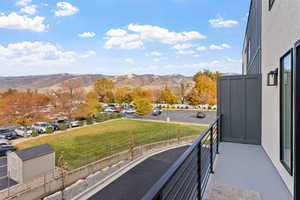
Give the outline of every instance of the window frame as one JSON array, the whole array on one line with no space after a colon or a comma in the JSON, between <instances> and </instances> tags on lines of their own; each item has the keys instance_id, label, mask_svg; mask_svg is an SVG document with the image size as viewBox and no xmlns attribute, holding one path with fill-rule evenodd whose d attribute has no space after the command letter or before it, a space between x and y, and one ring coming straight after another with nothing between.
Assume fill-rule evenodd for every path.
<instances>
[{"instance_id":1,"label":"window frame","mask_svg":"<svg viewBox=\"0 0 300 200\"><path fill-rule=\"evenodd\" d=\"M270 12L275 2L275 0L269 0L269 10Z\"/></svg>"},{"instance_id":2,"label":"window frame","mask_svg":"<svg viewBox=\"0 0 300 200\"><path fill-rule=\"evenodd\" d=\"M291 176L293 175L294 163L293 159L294 157L294 151L294 126L293 128L294 122L293 123L294 117L294 65L293 48L290 49L290 50L283 55L280 59L280 86L279 84L280 92L279 101L280 111L279 116L280 114L280 125L279 123L280 129L280 156L280 161L281 163ZM290 155L291 163L291 167L288 166L283 159L283 155L284 153L282 140L283 142L283 130L282 123L284 119L282 113L283 113L282 98L282 88L283 78L282 78L284 74L283 71L283 64L284 58L285 58L290 54L291 56L291 83L292 83L291 88L291 107L292 105L291 112L291 125L290 123L291 129L291 151Z\"/></svg>"}]
</instances>

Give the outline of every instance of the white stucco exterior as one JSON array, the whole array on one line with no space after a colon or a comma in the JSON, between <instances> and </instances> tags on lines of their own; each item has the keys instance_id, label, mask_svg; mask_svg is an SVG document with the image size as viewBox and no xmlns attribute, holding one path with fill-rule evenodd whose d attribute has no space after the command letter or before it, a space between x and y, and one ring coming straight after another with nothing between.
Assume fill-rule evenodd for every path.
<instances>
[{"instance_id":1,"label":"white stucco exterior","mask_svg":"<svg viewBox=\"0 0 300 200\"><path fill-rule=\"evenodd\" d=\"M293 186L294 180L292 175L290 175L280 162L280 116L280 106L279 102L280 94L279 86L275 87L267 87L267 74L272 70L280 67L280 58L292 48L293 48L295 43L300 39L300 0L276 0L271 10L269 11L269 0L262 0L262 145L291 192L293 194Z\"/></svg>"},{"instance_id":2,"label":"white stucco exterior","mask_svg":"<svg viewBox=\"0 0 300 200\"><path fill-rule=\"evenodd\" d=\"M45 174L51 172L55 169L55 154L54 152L30 159L25 161L21 160L15 152L10 152L7 156L9 174L10 178L14 180L19 183L25 183L30 181L35 178Z\"/></svg>"}]
</instances>

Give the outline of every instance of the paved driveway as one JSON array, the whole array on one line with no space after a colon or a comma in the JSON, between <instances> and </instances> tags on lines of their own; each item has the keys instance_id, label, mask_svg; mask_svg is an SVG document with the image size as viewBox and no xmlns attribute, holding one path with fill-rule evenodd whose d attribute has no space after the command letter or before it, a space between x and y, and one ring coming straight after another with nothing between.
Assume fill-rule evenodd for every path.
<instances>
[{"instance_id":1,"label":"paved driveway","mask_svg":"<svg viewBox=\"0 0 300 200\"><path fill-rule=\"evenodd\" d=\"M161 177L169 168L180 156L183 152L187 150L187 146L182 147L166 151L162 153L153 156L136 166L127 172L119 178L103 189L91 197L90 196L89 200L140 200L148 191Z\"/></svg>"},{"instance_id":2,"label":"paved driveway","mask_svg":"<svg viewBox=\"0 0 300 200\"><path fill-rule=\"evenodd\" d=\"M6 157L0 157L0 190L2 190L6 188L10 185L11 186L16 184L16 182L12 180L11 179L8 185L7 169L7 161Z\"/></svg>"},{"instance_id":3,"label":"paved driveway","mask_svg":"<svg viewBox=\"0 0 300 200\"><path fill-rule=\"evenodd\" d=\"M190 123L205 124L209 124L213 122L216 118L216 111L208 111L204 113L206 113L206 117L204 119L200 119L196 117L197 111L193 110L180 110L178 111L163 111L163 113L162 114L158 116L154 116L151 114L143 116L138 116L138 118L155 120L159 120L166 121L167 117L171 118L170 119L170 121L177 122ZM134 118L137 116L132 116L128 115L129 118Z\"/></svg>"}]
</instances>

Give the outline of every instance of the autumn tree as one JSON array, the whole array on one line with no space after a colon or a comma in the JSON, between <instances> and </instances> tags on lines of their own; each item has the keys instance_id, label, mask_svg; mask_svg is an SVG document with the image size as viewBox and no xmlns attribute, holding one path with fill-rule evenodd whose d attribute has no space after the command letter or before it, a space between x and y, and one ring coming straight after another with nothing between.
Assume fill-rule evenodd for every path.
<instances>
[{"instance_id":1,"label":"autumn tree","mask_svg":"<svg viewBox=\"0 0 300 200\"><path fill-rule=\"evenodd\" d=\"M115 85L113 81L109 79L105 78L101 78L96 81L94 85L94 90L97 94L99 98L100 101L103 102L109 103L114 101L114 96L113 91L115 87Z\"/></svg>"},{"instance_id":2,"label":"autumn tree","mask_svg":"<svg viewBox=\"0 0 300 200\"><path fill-rule=\"evenodd\" d=\"M145 115L150 113L151 112L153 108L151 102L152 101L147 98L142 98L138 97L140 98L135 98L134 103L133 103L137 114L141 115Z\"/></svg>"},{"instance_id":3,"label":"autumn tree","mask_svg":"<svg viewBox=\"0 0 300 200\"><path fill-rule=\"evenodd\" d=\"M149 89L134 88L132 91L131 95L132 99L139 98L145 98L150 100L151 102L153 98L153 94L151 90Z\"/></svg>"},{"instance_id":4,"label":"autumn tree","mask_svg":"<svg viewBox=\"0 0 300 200\"><path fill-rule=\"evenodd\" d=\"M217 80L217 78L221 76L221 73L217 71L215 72L211 72L210 70L204 69L204 70L199 72L194 75L194 81L196 81L199 76L205 76L215 81Z\"/></svg>"},{"instance_id":5,"label":"autumn tree","mask_svg":"<svg viewBox=\"0 0 300 200\"><path fill-rule=\"evenodd\" d=\"M189 104L193 105L206 104L215 105L216 101L216 81L212 79L208 76L203 74L199 75L200 74L196 74L194 78L195 83L195 87L194 88L188 95L187 99L189 103Z\"/></svg>"},{"instance_id":6,"label":"autumn tree","mask_svg":"<svg viewBox=\"0 0 300 200\"><path fill-rule=\"evenodd\" d=\"M171 90L167 87L164 88L164 89L160 91L159 98L159 100L161 103L174 104L178 103L178 99L177 96L174 95Z\"/></svg>"},{"instance_id":7,"label":"autumn tree","mask_svg":"<svg viewBox=\"0 0 300 200\"><path fill-rule=\"evenodd\" d=\"M133 100L132 89L127 87L122 87L124 88L117 88L115 94L115 102L118 103L131 103Z\"/></svg>"},{"instance_id":8,"label":"autumn tree","mask_svg":"<svg viewBox=\"0 0 300 200\"><path fill-rule=\"evenodd\" d=\"M81 83L79 79L72 79L67 81L66 81L59 86L61 87L57 90L53 91L50 93L52 105L54 106L54 113L59 115L61 117L67 117L70 119L74 118L77 110L84 100L84 90L81 86Z\"/></svg>"},{"instance_id":9,"label":"autumn tree","mask_svg":"<svg viewBox=\"0 0 300 200\"><path fill-rule=\"evenodd\" d=\"M99 102L97 94L93 91L91 91L86 94L84 102L81 103L74 112L75 119L76 118L84 118L92 116L94 116L98 113L102 111L103 109L100 103Z\"/></svg>"},{"instance_id":10,"label":"autumn tree","mask_svg":"<svg viewBox=\"0 0 300 200\"><path fill-rule=\"evenodd\" d=\"M36 122L41 120L45 120L48 116L46 115L48 114L45 108L49 105L50 99L46 95L37 93L29 92L14 92L14 93L7 95L0 99L0 125L19 125L24 126L25 130L24 137L27 137L27 126L31 125Z\"/></svg>"}]
</instances>

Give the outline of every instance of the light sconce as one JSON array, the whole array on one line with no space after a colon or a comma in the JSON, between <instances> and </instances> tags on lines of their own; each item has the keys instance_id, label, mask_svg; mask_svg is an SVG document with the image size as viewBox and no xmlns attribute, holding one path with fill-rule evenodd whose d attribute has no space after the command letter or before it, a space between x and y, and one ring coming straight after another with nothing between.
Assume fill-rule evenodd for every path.
<instances>
[{"instance_id":1,"label":"light sconce","mask_svg":"<svg viewBox=\"0 0 300 200\"><path fill-rule=\"evenodd\" d=\"M277 86L278 84L278 68L274 69L276 70L270 71L267 75L267 86Z\"/></svg>"}]
</instances>

